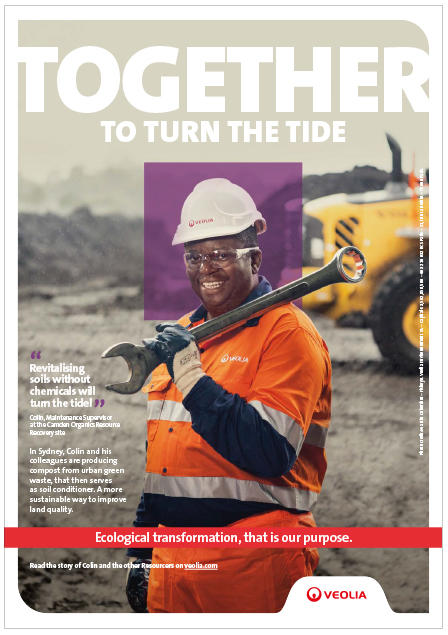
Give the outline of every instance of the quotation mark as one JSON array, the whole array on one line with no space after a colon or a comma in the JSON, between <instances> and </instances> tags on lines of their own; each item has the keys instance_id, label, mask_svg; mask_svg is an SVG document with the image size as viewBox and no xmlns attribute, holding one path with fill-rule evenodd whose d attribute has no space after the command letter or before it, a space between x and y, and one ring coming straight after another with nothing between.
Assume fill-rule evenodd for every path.
<instances>
[{"instance_id":1,"label":"quotation mark","mask_svg":"<svg viewBox=\"0 0 448 635\"><path fill-rule=\"evenodd\" d=\"M41 357L41 351L32 351L31 356L30 354L31 359L40 359Z\"/></svg>"},{"instance_id":2,"label":"quotation mark","mask_svg":"<svg viewBox=\"0 0 448 635\"><path fill-rule=\"evenodd\" d=\"M98 400L100 399L96 399L95 402L94 407L103 407L105 403L105 401L104 399Z\"/></svg>"}]
</instances>

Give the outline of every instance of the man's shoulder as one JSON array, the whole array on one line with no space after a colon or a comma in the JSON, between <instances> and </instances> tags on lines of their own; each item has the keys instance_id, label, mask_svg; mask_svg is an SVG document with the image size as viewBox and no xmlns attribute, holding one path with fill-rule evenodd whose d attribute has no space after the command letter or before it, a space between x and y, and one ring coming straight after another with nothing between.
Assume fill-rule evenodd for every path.
<instances>
[{"instance_id":1,"label":"man's shoulder","mask_svg":"<svg viewBox=\"0 0 448 635\"><path fill-rule=\"evenodd\" d=\"M318 343L326 348L325 343L311 319L299 308L291 303L274 308L270 310L261 317L259 324L266 333L273 335L281 331L296 331L307 334ZM190 318L196 311L190 311L178 319L178 323L184 326L188 326L191 322Z\"/></svg>"},{"instance_id":2,"label":"man's shoulder","mask_svg":"<svg viewBox=\"0 0 448 635\"><path fill-rule=\"evenodd\" d=\"M320 340L321 338L315 326L310 318L299 308L291 303L289 303L275 308L268 312L263 318L269 324L273 327L280 328L300 329L305 331L314 337L316 337Z\"/></svg>"},{"instance_id":3,"label":"man's shoulder","mask_svg":"<svg viewBox=\"0 0 448 635\"><path fill-rule=\"evenodd\" d=\"M308 316L300 309L294 305L288 304L273 309L263 316L260 321L260 327L264 322L262 334L260 333L263 351L269 355L273 354L277 360L283 357L285 365L291 368L300 367L304 364L311 364L310 368L318 375L328 379L331 373L331 362L327 345Z\"/></svg>"}]
</instances>

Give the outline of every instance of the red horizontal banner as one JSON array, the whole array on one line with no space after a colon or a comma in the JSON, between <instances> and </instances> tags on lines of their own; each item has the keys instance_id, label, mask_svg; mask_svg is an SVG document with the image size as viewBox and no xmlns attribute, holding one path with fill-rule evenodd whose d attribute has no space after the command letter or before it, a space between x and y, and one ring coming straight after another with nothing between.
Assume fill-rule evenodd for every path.
<instances>
[{"instance_id":1,"label":"red horizontal banner","mask_svg":"<svg viewBox=\"0 0 448 635\"><path fill-rule=\"evenodd\" d=\"M14 548L110 548L137 547L141 548L162 547L192 547L192 546L229 548L268 547L272 548L281 547L369 548L442 548L442 527L398 527L312 528L239 528L168 528L164 527L150 528L38 527L6 527L5 532L5 547Z\"/></svg>"}]
</instances>

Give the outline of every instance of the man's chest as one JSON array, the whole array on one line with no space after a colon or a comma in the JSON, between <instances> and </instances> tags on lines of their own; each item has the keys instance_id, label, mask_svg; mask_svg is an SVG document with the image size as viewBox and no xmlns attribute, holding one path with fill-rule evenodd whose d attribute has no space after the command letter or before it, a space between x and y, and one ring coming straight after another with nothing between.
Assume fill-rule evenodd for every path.
<instances>
[{"instance_id":1,"label":"man's chest","mask_svg":"<svg viewBox=\"0 0 448 635\"><path fill-rule=\"evenodd\" d=\"M244 397L248 392L256 376L262 357L265 342L261 332L257 327L247 327L238 331L224 335L200 345L202 366L205 373L210 376L218 383L228 391L237 393Z\"/></svg>"}]
</instances>

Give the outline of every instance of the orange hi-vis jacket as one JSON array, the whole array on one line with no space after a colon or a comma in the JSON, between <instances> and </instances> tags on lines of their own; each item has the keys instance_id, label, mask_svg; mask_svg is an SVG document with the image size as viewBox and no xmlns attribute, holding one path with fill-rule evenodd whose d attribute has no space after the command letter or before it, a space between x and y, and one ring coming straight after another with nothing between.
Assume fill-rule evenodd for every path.
<instances>
[{"instance_id":1,"label":"orange hi-vis jacket","mask_svg":"<svg viewBox=\"0 0 448 635\"><path fill-rule=\"evenodd\" d=\"M325 443L330 419L331 381L331 367L327 347L308 317L294 305L289 304L274 309L246 325L201 344L201 364L208 378L202 378L203 388L195 386L185 400L171 379L165 365L158 366L144 390L148 394L146 478L144 492L159 500L192 501L233 501L249 505L258 503L260 507L252 512L276 509L300 512L311 511L321 489L326 469ZM259 443L258 428L261 424L274 433L276 439L285 440L294 448L293 462L286 472L272 475L261 466L269 464L274 448ZM245 428L245 418L220 419L220 403L224 403L226 394L235 395L242 413L251 411L258 419L249 430ZM205 524L194 518L186 517L175 523L184 527ZM178 320L183 326L198 325L203 319L190 323L190 314ZM250 516L251 511L241 513L239 517ZM226 441L226 434L231 434L231 443ZM208 522L212 526L228 522ZM163 517L159 522L169 524ZM205 432L207 426L214 428Z\"/></svg>"},{"instance_id":2,"label":"orange hi-vis jacket","mask_svg":"<svg viewBox=\"0 0 448 635\"><path fill-rule=\"evenodd\" d=\"M215 547L207 545L185 546L154 547L147 596L147 608L149 613L272 613L281 610L294 583L302 577L312 576L319 560L317 549L309 547L294 547L288 546L261 548L250 545L246 547ZM296 514L280 510L258 514L231 524L230 528L253 530L257 528L283 528L294 529L315 527L312 513Z\"/></svg>"}]
</instances>

